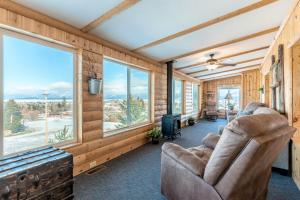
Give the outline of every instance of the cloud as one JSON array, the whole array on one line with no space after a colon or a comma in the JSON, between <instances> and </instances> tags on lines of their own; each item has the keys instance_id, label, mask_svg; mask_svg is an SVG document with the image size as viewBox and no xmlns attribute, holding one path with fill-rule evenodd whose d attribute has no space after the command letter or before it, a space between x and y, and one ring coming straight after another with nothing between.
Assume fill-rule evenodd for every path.
<instances>
[{"instance_id":1,"label":"cloud","mask_svg":"<svg viewBox=\"0 0 300 200\"><path fill-rule=\"evenodd\" d=\"M73 93L73 87L72 83L60 81L61 82L55 82L45 86L33 85L29 85L12 87L8 87L6 91L5 89L5 94L8 95L31 96L39 96L45 93L46 91L51 97L51 95L63 97L64 96L71 96Z\"/></svg>"},{"instance_id":2,"label":"cloud","mask_svg":"<svg viewBox=\"0 0 300 200\"><path fill-rule=\"evenodd\" d=\"M104 96L110 98L110 96L115 96L126 95L127 93L127 85L126 81L127 79L122 76L118 76L118 78L116 78L108 80L104 80L104 87L103 85L104 91ZM148 94L148 80L147 80L133 76L131 80L131 93L134 95L144 96Z\"/></svg>"},{"instance_id":3,"label":"cloud","mask_svg":"<svg viewBox=\"0 0 300 200\"><path fill-rule=\"evenodd\" d=\"M68 90L73 88L73 85L71 83L67 82L66 82L60 81L62 82L57 82L50 84L47 88L46 86L46 90Z\"/></svg>"}]
</instances>

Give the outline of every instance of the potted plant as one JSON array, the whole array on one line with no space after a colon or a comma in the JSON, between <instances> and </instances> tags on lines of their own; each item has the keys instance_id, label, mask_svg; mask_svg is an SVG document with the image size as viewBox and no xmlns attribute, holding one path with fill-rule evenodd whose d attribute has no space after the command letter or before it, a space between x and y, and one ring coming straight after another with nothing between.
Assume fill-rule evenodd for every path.
<instances>
[{"instance_id":1,"label":"potted plant","mask_svg":"<svg viewBox=\"0 0 300 200\"><path fill-rule=\"evenodd\" d=\"M101 89L102 79L98 77L95 71L95 66L94 68L95 62L89 56L88 59L89 68L88 73L88 90L91 95L95 95L99 94Z\"/></svg>"},{"instance_id":2,"label":"potted plant","mask_svg":"<svg viewBox=\"0 0 300 200\"><path fill-rule=\"evenodd\" d=\"M152 144L158 144L159 142L159 141L161 134L161 130L157 127L154 128L150 131L149 131L148 135L151 139L152 140Z\"/></svg>"},{"instance_id":3,"label":"potted plant","mask_svg":"<svg viewBox=\"0 0 300 200\"><path fill-rule=\"evenodd\" d=\"M233 109L234 111L235 104L233 103L228 103L228 109L232 111Z\"/></svg>"},{"instance_id":4,"label":"potted plant","mask_svg":"<svg viewBox=\"0 0 300 200\"><path fill-rule=\"evenodd\" d=\"M188 120L188 124L189 126L193 126L195 123L195 119L192 117L191 116Z\"/></svg>"},{"instance_id":5,"label":"potted plant","mask_svg":"<svg viewBox=\"0 0 300 200\"><path fill-rule=\"evenodd\" d=\"M259 92L263 94L264 92L264 88L262 87L261 86L258 90Z\"/></svg>"}]
</instances>

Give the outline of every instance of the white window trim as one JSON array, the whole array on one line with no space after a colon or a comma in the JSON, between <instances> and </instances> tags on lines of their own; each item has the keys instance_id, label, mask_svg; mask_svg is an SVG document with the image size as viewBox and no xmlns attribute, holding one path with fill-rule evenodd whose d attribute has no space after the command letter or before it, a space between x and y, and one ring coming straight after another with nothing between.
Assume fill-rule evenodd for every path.
<instances>
[{"instance_id":1,"label":"white window trim","mask_svg":"<svg viewBox=\"0 0 300 200\"><path fill-rule=\"evenodd\" d=\"M192 83L192 112L194 113L198 113L200 109L199 106L200 95L199 94L199 84ZM196 111L194 108L194 86L198 87L197 88L197 95L198 97L197 96L198 101L197 102L198 108Z\"/></svg>"},{"instance_id":2,"label":"white window trim","mask_svg":"<svg viewBox=\"0 0 300 200\"><path fill-rule=\"evenodd\" d=\"M173 97L172 98L173 103L172 101L173 106L172 108L172 112L174 112L175 96L175 81L180 81L181 85L181 105L182 103L181 108L181 112L179 113L173 113L176 114L183 114L183 109L184 111L183 107L184 103L183 100L184 102L183 95L184 91L183 86L184 88L183 80L175 78L174 78L172 82L172 87L173 85L172 90L173 90L172 93Z\"/></svg>"},{"instance_id":3,"label":"white window trim","mask_svg":"<svg viewBox=\"0 0 300 200\"><path fill-rule=\"evenodd\" d=\"M60 42L56 42L51 39L47 40L47 39L43 37L39 37L33 34L33 36L25 33L20 30L20 34L17 30L8 30L0 27L0 60L1 64L0 69L0 85L1 83L0 90L0 156L3 156L4 143L3 111L3 82L4 64L3 59L4 61L3 55L4 51L3 50L3 38L5 35L19 39L35 43L52 48L58 49L69 52L73 54L73 105L73 138L74 139L54 144L52 145L56 147L61 147L70 146L79 142L79 138L82 137L78 134L82 134L81 126L82 122L81 116L82 108L82 94L79 89L82 89L82 71L81 66L78 62L78 51L74 48L67 44L63 44ZM7 155L11 155L23 152L23 151L12 153ZM43 145L37 148L45 147L51 145ZM35 147L31 149L36 149Z\"/></svg>"},{"instance_id":4,"label":"white window trim","mask_svg":"<svg viewBox=\"0 0 300 200\"><path fill-rule=\"evenodd\" d=\"M104 131L104 119L105 115L104 108L104 94L103 97L103 109L102 107L103 113L103 138L110 137L128 131L141 127L146 126L152 123L152 91L152 84L151 71L140 67L135 65L130 64L123 61L118 60L104 55L103 60L109 60L109 61L118 63L127 67L127 99L131 98L130 97L129 91L130 91L129 85L130 79L130 73L128 73L128 70L133 69L143 71L148 73L148 95L149 93L148 100L148 121L132 125L127 126L122 128L111 130ZM103 65L103 77L104 75L104 63ZM103 79L103 87L104 85L104 77ZM103 88L103 93L104 91L104 86Z\"/></svg>"}]
</instances>

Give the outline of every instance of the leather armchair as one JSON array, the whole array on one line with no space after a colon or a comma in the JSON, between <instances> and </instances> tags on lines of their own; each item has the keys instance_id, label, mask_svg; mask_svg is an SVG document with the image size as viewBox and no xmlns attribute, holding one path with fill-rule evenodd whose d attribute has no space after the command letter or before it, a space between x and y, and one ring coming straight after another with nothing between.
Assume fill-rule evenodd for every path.
<instances>
[{"instance_id":1,"label":"leather armchair","mask_svg":"<svg viewBox=\"0 0 300 200\"><path fill-rule=\"evenodd\" d=\"M215 200L234 199L239 200L266 199L268 184L271 174L271 170L272 164L282 149L291 138L296 129L289 126L287 119L277 113L265 114L260 114L245 116L234 120L226 126L221 136L211 135L207 137L202 141L202 145L193 148L185 149L175 144L169 143L165 143L162 148L161 173L161 192L168 200Z\"/></svg>"}]
</instances>

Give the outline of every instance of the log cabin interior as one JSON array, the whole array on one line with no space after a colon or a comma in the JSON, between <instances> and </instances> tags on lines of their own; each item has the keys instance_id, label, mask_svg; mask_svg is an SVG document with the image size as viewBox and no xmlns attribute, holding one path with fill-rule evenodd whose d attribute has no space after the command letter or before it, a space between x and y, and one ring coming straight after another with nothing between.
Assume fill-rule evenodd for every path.
<instances>
[{"instance_id":1,"label":"log cabin interior","mask_svg":"<svg viewBox=\"0 0 300 200\"><path fill-rule=\"evenodd\" d=\"M123 0L53 0L49 1L35 0L0 0L0 185L0 199L6 200L33 199L65 200L69 199L96 200L138 200L143 199L198 200L300 200L300 0L294 0Z\"/></svg>"}]
</instances>

